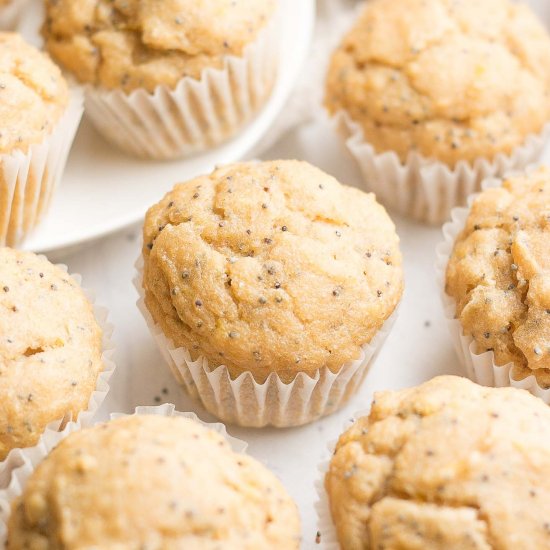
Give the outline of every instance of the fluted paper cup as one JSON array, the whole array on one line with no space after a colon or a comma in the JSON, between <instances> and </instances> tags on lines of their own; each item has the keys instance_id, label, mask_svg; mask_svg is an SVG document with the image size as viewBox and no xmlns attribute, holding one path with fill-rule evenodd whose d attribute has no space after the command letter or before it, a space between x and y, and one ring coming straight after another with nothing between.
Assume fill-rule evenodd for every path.
<instances>
[{"instance_id":1,"label":"fluted paper cup","mask_svg":"<svg viewBox=\"0 0 550 550\"><path fill-rule=\"evenodd\" d=\"M4 547L7 536L7 526L11 510L11 503L22 494L27 481L37 467L58 444L63 439L75 430L67 429L55 439L50 438L44 441L41 446L33 449L27 449L22 452L22 461L18 468L14 470L9 487L0 488L0 548ZM135 409L134 415L156 415L168 417L181 417L188 418L220 434L227 440L234 452L244 453L247 447L245 442L229 436L223 424L210 424L203 422L192 412L179 413L171 403L158 406L142 406ZM121 413L114 413L110 415L111 420L129 415Z\"/></svg>"},{"instance_id":2,"label":"fluted paper cup","mask_svg":"<svg viewBox=\"0 0 550 550\"><path fill-rule=\"evenodd\" d=\"M92 425L94 419L109 390L109 381L115 369L115 365L112 359L114 351L114 345L111 339L114 327L108 322L108 310L95 304L95 299L93 293L83 288L84 293L93 307L94 316L102 331L102 360L104 367L97 380L95 390L90 397L87 409L80 412L77 418L72 418L70 414L49 424L35 446L22 449L18 448L11 451L4 461L0 462L0 490L9 485L13 471L23 464L26 457L32 457L42 456L69 434L82 428ZM80 287L82 277L76 273L71 275ZM63 269L67 271L66 266L58 265Z\"/></svg>"},{"instance_id":3,"label":"fluted paper cup","mask_svg":"<svg viewBox=\"0 0 550 550\"><path fill-rule=\"evenodd\" d=\"M315 508L317 515L317 523L316 542L322 550L339 550L340 546L338 541L337 532L332 519L329 500L325 487L325 478L330 466L330 459L326 458L318 467L319 476L315 482L315 486L317 497L315 504ZM331 456L334 452L337 444L336 440L327 445Z\"/></svg>"},{"instance_id":4,"label":"fluted paper cup","mask_svg":"<svg viewBox=\"0 0 550 550\"><path fill-rule=\"evenodd\" d=\"M142 158L165 160L192 155L216 146L233 136L255 115L268 99L276 79L279 62L280 13L276 13L271 21L254 42L246 46L242 56L227 56L222 69L205 68L199 79L183 77L173 90L161 84L151 93L144 89L138 89L128 94L121 90L108 90L90 86L86 88L86 114L101 134L110 142L124 151Z\"/></svg>"},{"instance_id":5,"label":"fluted paper cup","mask_svg":"<svg viewBox=\"0 0 550 550\"><path fill-rule=\"evenodd\" d=\"M338 442L338 438L328 443L327 448L327 458L320 463L318 467L319 475L315 482L315 486L317 497L315 504L315 509L317 513L317 525L316 542L321 550L340 550L336 529L332 519L329 500L325 487L325 478L329 470L331 459L334 454ZM353 425L357 419L370 415L370 409L358 411L351 419L346 421L339 437Z\"/></svg>"},{"instance_id":6,"label":"fluted paper cup","mask_svg":"<svg viewBox=\"0 0 550 550\"><path fill-rule=\"evenodd\" d=\"M203 356L194 361L188 349L176 347L173 341L166 337L158 324L154 321L145 304L142 285L143 271L143 261L140 257L136 265L137 273L134 283L139 295L138 306L162 354L180 385L193 397L200 400L203 406L212 414L226 423L249 427L264 427L269 425L282 428L306 424L339 410L357 391L375 360L397 317L397 309L386 321L370 343L363 345L359 358L344 365L336 373L325 367L318 370L313 377L300 372L291 383L284 383L276 373L271 373L264 383L258 383L251 372L246 372L233 380L226 365L211 365Z\"/></svg>"},{"instance_id":7,"label":"fluted paper cup","mask_svg":"<svg viewBox=\"0 0 550 550\"><path fill-rule=\"evenodd\" d=\"M446 320L453 343L458 356L468 378L481 385L493 387L513 387L526 390L550 404L550 390L540 387L534 375L529 376L521 380L515 380L513 376L514 363L510 363L500 366L495 363L495 357L492 351L478 353L476 343L472 336L464 334L461 323L456 317L456 304L454 299L445 292L446 271L454 246L457 237L464 227L469 214L471 206L478 194L469 197L467 207L453 209L450 221L443 226L444 242L440 243L436 250L436 273ZM483 182L482 189L500 186L503 181L494 177ZM537 167L529 167L528 172Z\"/></svg>"},{"instance_id":8,"label":"fluted paper cup","mask_svg":"<svg viewBox=\"0 0 550 550\"><path fill-rule=\"evenodd\" d=\"M542 132L528 137L525 142L510 154L499 154L491 161L481 158L472 163L465 161L459 161L453 169L438 160L430 160L415 152L410 152L404 164L396 153L391 151L379 153L365 140L361 127L344 112L341 112L332 119L337 129L346 139L346 146L359 165L366 189L376 194L378 200L393 211L427 224L438 225L448 220L452 209L465 205L468 196L480 190L482 181L490 177L500 177L512 170L521 169L540 159L542 152L550 137L550 123L546 124Z\"/></svg>"},{"instance_id":9,"label":"fluted paper cup","mask_svg":"<svg viewBox=\"0 0 550 550\"><path fill-rule=\"evenodd\" d=\"M48 209L51 199L63 173L71 146L80 122L83 110L83 97L81 89L75 88L71 92L68 108L49 136L41 143L31 145L26 153L17 150L9 154L0 155L0 246L13 246L19 244L39 223Z\"/></svg>"}]
</instances>

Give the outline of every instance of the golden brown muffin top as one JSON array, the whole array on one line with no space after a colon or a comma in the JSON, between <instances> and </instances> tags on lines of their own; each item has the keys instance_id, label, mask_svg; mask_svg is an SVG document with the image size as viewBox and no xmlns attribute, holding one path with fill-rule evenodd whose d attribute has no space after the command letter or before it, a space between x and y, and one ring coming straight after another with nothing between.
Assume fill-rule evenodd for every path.
<instances>
[{"instance_id":1,"label":"golden brown muffin top","mask_svg":"<svg viewBox=\"0 0 550 550\"><path fill-rule=\"evenodd\" d=\"M147 213L144 229L144 276L145 302L155 321L175 344L207 358L211 366L226 365L233 377L251 370L256 380L263 381L273 371L289 382L300 372L313 373L325 366L336 372L346 363L359 357L361 346L369 342L394 310L401 297L403 288L402 260L394 225L374 196L340 184L332 177L303 161L273 161L231 165L177 186Z\"/></svg>"},{"instance_id":2,"label":"golden brown muffin top","mask_svg":"<svg viewBox=\"0 0 550 550\"><path fill-rule=\"evenodd\" d=\"M498 365L514 362L513 376L520 379L534 373L540 385L550 388L550 170L543 168L531 174L516 176L504 181L501 187L487 189L478 196L473 204L464 229L457 238L447 269L446 278L446 292L456 300L456 316L460 320L465 334L473 337L477 344L478 352L493 351Z\"/></svg>"},{"instance_id":3,"label":"golden brown muffin top","mask_svg":"<svg viewBox=\"0 0 550 550\"><path fill-rule=\"evenodd\" d=\"M342 550L447 550L451 549L472 550L540 550L550 545L550 479L547 474L550 467L550 410L544 402L525 391L512 388L484 388L462 378L443 376L411 389L377 393L369 416L361 418L340 438L325 481Z\"/></svg>"},{"instance_id":4,"label":"golden brown muffin top","mask_svg":"<svg viewBox=\"0 0 550 550\"><path fill-rule=\"evenodd\" d=\"M327 79L326 106L332 114L344 110L362 127L365 138L378 152L395 151L403 162L411 150L453 166L460 160L473 161L478 158L492 159L499 153L508 153L525 142L527 135L539 133L550 117L550 36L527 6L506 0L373 0L367 3L360 17L333 56Z\"/></svg>"},{"instance_id":5,"label":"golden brown muffin top","mask_svg":"<svg viewBox=\"0 0 550 550\"><path fill-rule=\"evenodd\" d=\"M273 15L277 0L46 0L47 19L43 31L48 51L68 71L76 76L79 81L111 89L121 89L128 93L141 87L152 93L159 84L173 88L185 75L198 79L205 68L222 68L227 55L241 56L246 46L254 41Z\"/></svg>"},{"instance_id":6,"label":"golden brown muffin top","mask_svg":"<svg viewBox=\"0 0 550 550\"><path fill-rule=\"evenodd\" d=\"M0 154L8 154L16 150L26 151L30 145L42 142L52 130L67 108L69 97L68 87L58 67L44 54L24 41L22 37L14 33L0 32L0 118L1 122L0 137Z\"/></svg>"},{"instance_id":7,"label":"golden brown muffin top","mask_svg":"<svg viewBox=\"0 0 550 550\"><path fill-rule=\"evenodd\" d=\"M80 411L87 409L90 397L96 386L97 377L104 366L101 358L102 348L102 333L94 317L92 307L79 286L68 274L42 257L8 248L0 248L0 461L13 449L34 446L47 425L72 414L74 420Z\"/></svg>"},{"instance_id":8,"label":"golden brown muffin top","mask_svg":"<svg viewBox=\"0 0 550 550\"><path fill-rule=\"evenodd\" d=\"M300 522L296 506L274 475L253 458L233 452L225 439L219 434L185 418L153 416L130 416L69 435L38 467L28 481L20 498L14 502L8 528L8 549L37 548L44 550L73 550L85 548L100 548L104 550L260 550L298 550L300 538Z\"/></svg>"}]
</instances>

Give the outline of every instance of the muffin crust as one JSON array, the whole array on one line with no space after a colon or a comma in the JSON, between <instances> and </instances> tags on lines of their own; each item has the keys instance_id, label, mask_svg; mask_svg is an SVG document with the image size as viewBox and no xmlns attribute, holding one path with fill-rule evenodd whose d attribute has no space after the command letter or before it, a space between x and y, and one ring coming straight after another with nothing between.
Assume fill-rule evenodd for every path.
<instances>
[{"instance_id":1,"label":"muffin crust","mask_svg":"<svg viewBox=\"0 0 550 550\"><path fill-rule=\"evenodd\" d=\"M73 550L85 548L117 549L184 550L294 550L299 548L300 524L296 506L276 478L255 459L233 452L223 437L191 420L178 417L131 416L69 435L36 470L26 485L23 495L14 503L8 529L8 550L27 548L47 550Z\"/></svg>"},{"instance_id":2,"label":"muffin crust","mask_svg":"<svg viewBox=\"0 0 550 550\"><path fill-rule=\"evenodd\" d=\"M43 31L47 49L58 62L81 81L109 89L121 89L128 93L141 87L152 93L158 85L164 85L173 89L181 78L188 76L198 79L205 68L222 68L227 55L240 56L247 45L255 40L274 13L276 4L275 0L131 0L46 0L47 19Z\"/></svg>"},{"instance_id":3,"label":"muffin crust","mask_svg":"<svg viewBox=\"0 0 550 550\"><path fill-rule=\"evenodd\" d=\"M144 278L145 302L154 319L177 347L185 347L196 357L205 356L212 367L226 364L233 378L250 370L257 381L262 382L274 371L285 381L292 381L299 372L312 374L325 365L336 373L344 363L359 358L361 346L369 342L394 310L401 296L403 287L402 261L394 225L373 196L339 184L335 179L306 163L295 161L274 161L262 163L243 163L221 168L211 174L177 186L147 213L144 229Z\"/></svg>"},{"instance_id":4,"label":"muffin crust","mask_svg":"<svg viewBox=\"0 0 550 550\"><path fill-rule=\"evenodd\" d=\"M73 416L86 409L103 365L101 358L101 331L94 317L92 308L81 289L69 275L43 258L30 253L0 247L0 460L5 459L10 450L35 445L49 422Z\"/></svg>"},{"instance_id":5,"label":"muffin crust","mask_svg":"<svg viewBox=\"0 0 550 550\"><path fill-rule=\"evenodd\" d=\"M458 237L447 268L446 279L446 292L456 300L456 315L462 325L464 334L472 336L476 342L478 352L493 351L497 366L514 362L513 377L519 380L534 373L540 386L550 387L550 248L550 170L542 168L529 175L517 176L503 182L502 187L488 189L481 193L474 202L464 229Z\"/></svg>"},{"instance_id":6,"label":"muffin crust","mask_svg":"<svg viewBox=\"0 0 550 550\"><path fill-rule=\"evenodd\" d=\"M0 136L0 154L8 154L16 150L27 151L30 145L42 142L51 131L66 110L69 99L68 87L58 67L44 54L25 42L20 36L14 33L0 32L0 118L2 125Z\"/></svg>"},{"instance_id":7,"label":"muffin crust","mask_svg":"<svg viewBox=\"0 0 550 550\"><path fill-rule=\"evenodd\" d=\"M462 378L445 376L411 389L376 394L370 415L359 419L339 440L325 483L342 550L446 550L450 549L495 550L538 550L550 545L550 524L548 520L550 505L550 481L546 473L550 467L550 410L544 402L525 391L512 388L484 388Z\"/></svg>"},{"instance_id":8,"label":"muffin crust","mask_svg":"<svg viewBox=\"0 0 550 550\"><path fill-rule=\"evenodd\" d=\"M550 36L527 6L507 0L461 0L373 0L367 3L359 19L333 56L327 77L326 107L332 115L343 110L363 129L365 139L379 152L395 151L403 162L410 151L441 161L452 167L460 160L473 161L478 158L492 159L499 153L509 153L524 142L529 135L539 133L550 118Z\"/></svg>"}]
</instances>

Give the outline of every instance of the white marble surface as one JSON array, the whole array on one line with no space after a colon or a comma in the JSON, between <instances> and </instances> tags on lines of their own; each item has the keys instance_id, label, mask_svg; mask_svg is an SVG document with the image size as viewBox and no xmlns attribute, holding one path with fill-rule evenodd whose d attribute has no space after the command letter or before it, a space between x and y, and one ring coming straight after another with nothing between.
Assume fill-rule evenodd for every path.
<instances>
[{"instance_id":1,"label":"white marble surface","mask_svg":"<svg viewBox=\"0 0 550 550\"><path fill-rule=\"evenodd\" d=\"M283 430L250 430L228 427L231 434L248 442L250 454L258 458L278 475L299 505L303 522L303 549L315 548L316 518L314 503L317 499L314 488L318 464L327 457L327 444L337 437L346 421L357 411L367 408L374 391L414 385L439 374L460 372L445 326L434 275L435 246L441 239L439 228L427 228L396 217L405 259L406 290L397 323L360 393L339 413L306 427ZM111 382L112 389L102 408L101 419L115 411L131 412L136 405L174 402L181 411L193 410L205 421L213 420L201 407L185 396L173 380L162 360L135 305L137 294L133 287L134 263L140 248L140 227L135 227L99 242L84 250L52 259L69 264L70 271L82 273L85 287L95 290L98 302L109 308L115 332L117 370ZM353 164L338 140L323 122L300 128L266 153L265 158L299 158L308 160L338 177L343 183L356 184L359 180Z\"/></svg>"}]
</instances>

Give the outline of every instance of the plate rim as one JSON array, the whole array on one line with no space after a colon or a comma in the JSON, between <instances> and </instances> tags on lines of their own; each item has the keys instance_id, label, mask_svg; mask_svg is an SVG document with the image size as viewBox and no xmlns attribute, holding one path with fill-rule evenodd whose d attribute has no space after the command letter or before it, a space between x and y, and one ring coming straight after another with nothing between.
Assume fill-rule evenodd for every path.
<instances>
[{"instance_id":1,"label":"plate rim","mask_svg":"<svg viewBox=\"0 0 550 550\"><path fill-rule=\"evenodd\" d=\"M290 0L286 0L293 9L295 15L298 7L301 11L299 18L303 26L302 40L300 42L303 46L291 68L279 78L267 103L239 135L233 139L220 145L220 158L212 162L212 168L216 165L237 162L251 152L267 133L278 115L284 107L294 90L302 68L306 61L312 42L316 16L316 0L300 0L297 6ZM78 231L76 237L58 238L49 243L40 238L40 224L36 229L22 244L21 248L41 253L61 253L66 250L71 252L137 224L142 220L146 210L151 205L146 205L121 215L113 222L105 221L96 225L92 231ZM239 140L245 141L236 154L232 153L224 149L235 143L239 144ZM257 134L251 141L247 142L246 137L247 132ZM84 120L78 132L82 131L82 126L90 125L89 121ZM285 56L281 55L281 61L285 61ZM51 209L45 219L52 214Z\"/></svg>"}]
</instances>

